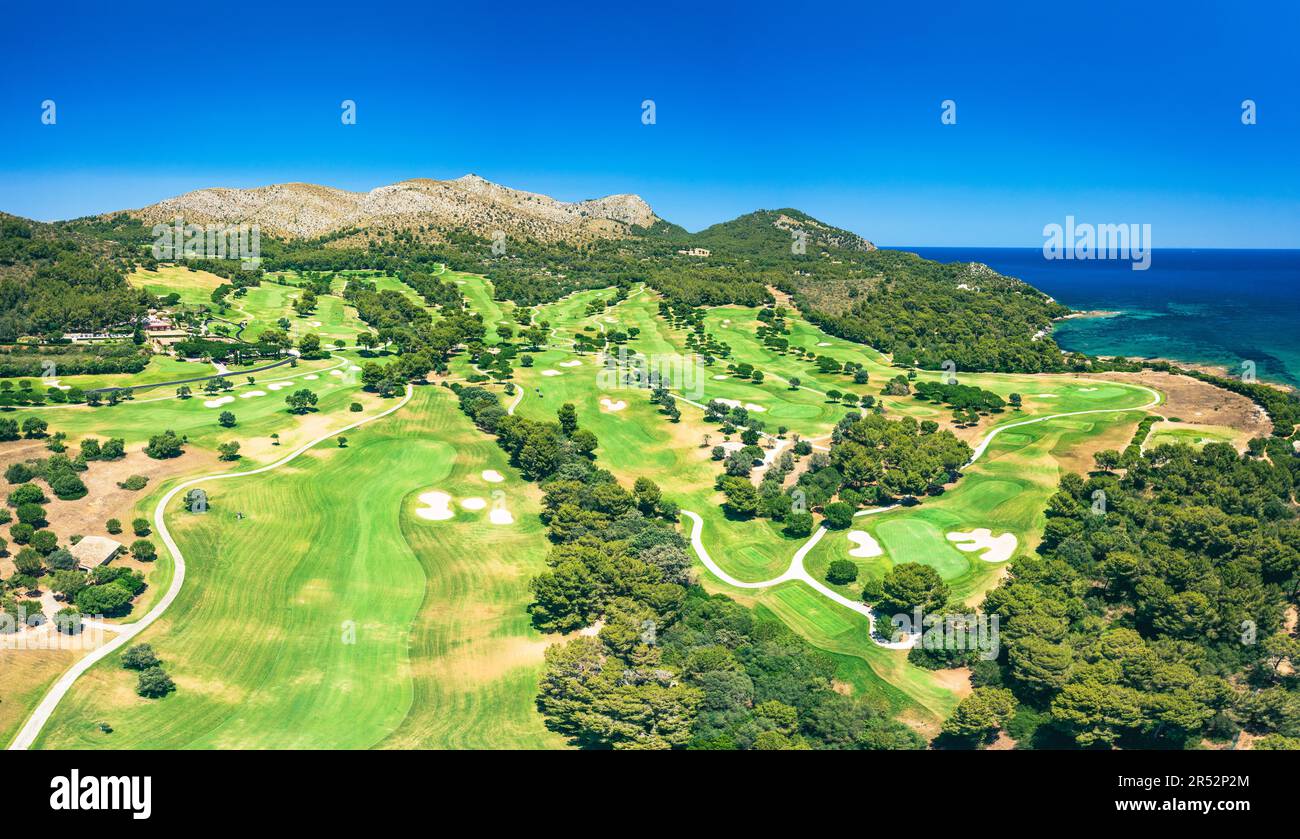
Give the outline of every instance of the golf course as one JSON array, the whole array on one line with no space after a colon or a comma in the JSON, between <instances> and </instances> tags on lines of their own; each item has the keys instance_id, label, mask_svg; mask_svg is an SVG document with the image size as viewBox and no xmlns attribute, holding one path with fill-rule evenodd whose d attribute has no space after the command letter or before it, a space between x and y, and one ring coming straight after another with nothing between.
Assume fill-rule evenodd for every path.
<instances>
[{"instance_id":1,"label":"golf course","mask_svg":"<svg viewBox=\"0 0 1300 839\"><path fill-rule=\"evenodd\" d=\"M352 346L366 327L342 298L324 294L310 317L294 315L295 277L289 273L250 289L231 305L250 332L289 317L293 337L315 332L333 352L254 376L252 383L230 370L235 386L224 399L178 398L165 387L110 406L59 405L36 409L72 441L91 435L121 437L133 448L164 427L185 437L194 469L175 470L134 501L133 512L151 516L184 558L184 583L176 584L177 557L161 550L134 618L160 603L166 607L140 627L123 620L133 643L148 643L175 678L176 691L158 701L137 697L118 648L98 655L17 742L39 748L556 748L566 740L546 728L534 702L545 649L558 639L537 632L528 616L530 578L546 569L547 540L537 484L524 480L506 453L459 411L450 385L480 372L464 355L453 356L448 372L388 399L368 391L358 377L362 365L389 355ZM905 650L873 639L861 589L902 562L928 565L972 607L1000 580L1011 560L1039 543L1047 500L1066 471L1088 471L1094 451L1122 446L1161 395L1145 387L1065 375L961 374L961 383L1020 400L1019 408L991 414L958 433L976 453L955 484L914 504L859 512L850 528L791 538L771 519L733 520L723 510L711 448L725 437L703 411L712 400L743 406L763 420L768 449L779 453L801 438L824 452L847 409L837 395L845 380L756 338L760 310L732 305L707 309L702 329L730 351L672 389L681 417L671 422L643 387L622 385L575 335L628 334L625 351L649 358L691 357L687 331L661 315L657 294L640 284L614 302L611 289L580 291L531 311L548 336L496 389L515 415L544 423L567 403L599 442L595 461L626 485L648 477L683 511L682 533L698 537L697 574L704 586L782 623L833 659L844 691L884 700L901 720L933 732L966 691L952 675L912 666ZM852 389L866 395L902 371L872 349L830 336L793 313L788 315L788 342L865 369L870 383ZM479 275L447 271L491 336L518 315ZM53 653L3 700L31 712L70 657ZM194 299L214 284L198 272L159 270L142 279L149 292ZM945 423L947 409L909 395L878 395L887 415ZM158 356L137 380L144 383L201 366ZM304 386L318 397L311 413L289 413L279 391ZM860 571L852 584L827 583L829 565L850 558ZM188 512L177 488L203 487L210 505L202 515ZM224 463L207 454L232 437L242 442L239 463ZM379 287L421 300L397 279L380 275ZM27 715L4 715L6 737L15 738ZM762 370L762 382L734 374L739 364ZM222 409L236 413L233 429L215 422ZM920 371L916 381L937 381L942 374Z\"/></svg>"}]
</instances>

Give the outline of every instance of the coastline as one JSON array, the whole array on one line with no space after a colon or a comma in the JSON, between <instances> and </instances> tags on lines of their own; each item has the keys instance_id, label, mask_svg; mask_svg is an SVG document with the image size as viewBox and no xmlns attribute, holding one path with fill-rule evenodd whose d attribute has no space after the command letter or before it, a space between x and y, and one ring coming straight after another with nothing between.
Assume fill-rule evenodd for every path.
<instances>
[{"instance_id":1,"label":"coastline","mask_svg":"<svg viewBox=\"0 0 1300 839\"><path fill-rule=\"evenodd\" d=\"M1188 360L1165 356L1146 356L1136 355L1098 354L1097 358L1110 361L1119 358L1141 363L1166 364L1184 369L1222 378L1237 379L1241 374L1227 365L1218 363ZM1053 323L1079 319L1099 319L1115 317L1125 313L1120 310L1080 310L1052 319ZM1294 386L1285 382L1260 376L1257 382L1288 393L1297 391ZM1043 333L1039 333L1036 337L1055 334L1055 328ZM1062 352L1086 352L1082 350L1072 350L1062 346Z\"/></svg>"}]
</instances>

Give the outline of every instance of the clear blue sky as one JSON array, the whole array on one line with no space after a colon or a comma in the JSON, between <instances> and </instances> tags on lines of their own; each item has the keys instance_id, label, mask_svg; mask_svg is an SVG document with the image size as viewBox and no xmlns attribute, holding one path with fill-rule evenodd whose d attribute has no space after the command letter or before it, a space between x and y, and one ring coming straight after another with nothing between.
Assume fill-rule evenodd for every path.
<instances>
[{"instance_id":1,"label":"clear blue sky","mask_svg":"<svg viewBox=\"0 0 1300 839\"><path fill-rule=\"evenodd\" d=\"M636 191L669 219L694 230L757 208L793 206L884 244L1038 246L1043 225L1073 214L1081 221L1151 223L1155 247L1300 247L1300 12L1294 2L888 3L594 3L587 7L542 3L338 3L226 5L7 1L0 38L0 210L46 220L143 205L193 188L305 181L361 190L411 177L455 177L471 171L498 182L570 199ZM1242 126L1240 102L1258 101L1258 125ZM647 97L657 104L657 125L642 126L640 104ZM357 101L357 125L339 123L342 99ZM48 98L57 103L57 125L41 125L40 106ZM956 100L958 124L941 125L940 102Z\"/></svg>"}]
</instances>

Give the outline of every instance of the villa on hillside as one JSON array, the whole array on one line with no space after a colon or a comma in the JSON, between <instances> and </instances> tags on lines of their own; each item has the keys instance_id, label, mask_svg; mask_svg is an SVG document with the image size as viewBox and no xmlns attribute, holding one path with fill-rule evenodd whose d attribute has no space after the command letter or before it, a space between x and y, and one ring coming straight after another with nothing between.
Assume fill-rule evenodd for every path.
<instances>
[{"instance_id":1,"label":"villa on hillside","mask_svg":"<svg viewBox=\"0 0 1300 839\"><path fill-rule=\"evenodd\" d=\"M697 257L707 257L711 255L711 250L697 247L693 247L688 249L679 249L676 254Z\"/></svg>"}]
</instances>

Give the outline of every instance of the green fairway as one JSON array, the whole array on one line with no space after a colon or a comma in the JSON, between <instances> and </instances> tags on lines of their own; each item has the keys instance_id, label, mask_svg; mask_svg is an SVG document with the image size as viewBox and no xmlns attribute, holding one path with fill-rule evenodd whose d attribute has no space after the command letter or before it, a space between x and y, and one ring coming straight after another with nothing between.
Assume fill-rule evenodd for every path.
<instances>
[{"instance_id":1,"label":"green fairway","mask_svg":"<svg viewBox=\"0 0 1300 839\"><path fill-rule=\"evenodd\" d=\"M497 485L522 526L488 527L484 513L461 513L451 522L427 522L411 516L417 494L433 487L486 496L492 491L479 474L484 468L508 469L490 441L477 440L445 391L426 388L392 418L351 432L348 448L319 447L273 473L211 485L211 513L195 517L177 509L168 514L191 569L185 587L162 621L143 634L176 675L178 692L161 701L142 700L131 691L132 678L111 656L80 680L46 727L39 745L46 747L328 747L498 745L557 746L531 705L542 645L523 613L526 580L541 564L534 500L515 478ZM108 719L114 734L100 733L96 723ZM460 439L447 439L446 430L459 424ZM447 552L448 540L464 549Z\"/></svg>"}]
</instances>

